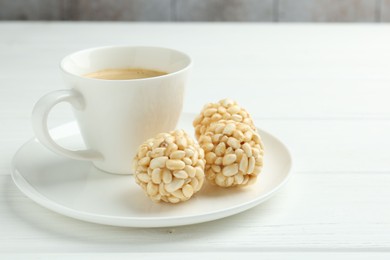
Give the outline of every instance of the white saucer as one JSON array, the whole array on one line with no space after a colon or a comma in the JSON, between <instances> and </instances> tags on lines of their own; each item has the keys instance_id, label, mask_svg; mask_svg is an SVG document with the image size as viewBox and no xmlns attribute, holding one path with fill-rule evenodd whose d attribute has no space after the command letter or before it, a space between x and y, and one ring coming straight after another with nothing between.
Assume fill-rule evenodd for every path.
<instances>
[{"instance_id":1,"label":"white saucer","mask_svg":"<svg viewBox=\"0 0 390 260\"><path fill-rule=\"evenodd\" d=\"M290 153L284 144L269 133L259 129L265 148L264 168L257 181L254 185L239 189L224 189L207 185L189 201L173 205L162 203L155 204L146 197L131 175L116 175L103 172L95 168L88 162L71 160L57 155L45 148L35 139L30 140L19 149L14 158L12 176L15 183L22 192L37 203L60 214L85 221L116 226L139 227L161 227L176 226L199 223L218 219L242 212L259 204L270 198L287 180L290 174L292 163ZM82 148L82 143L76 123L72 122L56 128L51 131L52 137L68 148ZM183 115L178 127L193 133L192 123L193 115Z\"/></svg>"}]
</instances>

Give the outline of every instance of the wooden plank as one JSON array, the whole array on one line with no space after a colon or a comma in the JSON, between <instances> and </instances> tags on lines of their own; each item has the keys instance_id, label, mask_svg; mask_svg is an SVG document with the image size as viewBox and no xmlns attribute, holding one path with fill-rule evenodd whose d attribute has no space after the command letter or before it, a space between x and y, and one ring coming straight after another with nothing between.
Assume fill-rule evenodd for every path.
<instances>
[{"instance_id":1,"label":"wooden plank","mask_svg":"<svg viewBox=\"0 0 390 260\"><path fill-rule=\"evenodd\" d=\"M262 127L279 137L287 144L292 152L295 170L305 172L314 172L318 171L329 172L346 172L350 171L361 172L369 171L376 172L386 172L390 170L390 154L388 150L390 143L389 132L390 134L390 120L314 120L268 120L255 119L257 126Z\"/></svg>"},{"instance_id":2,"label":"wooden plank","mask_svg":"<svg viewBox=\"0 0 390 260\"><path fill-rule=\"evenodd\" d=\"M0 20L63 20L62 4L62 0L11 0L0 0Z\"/></svg>"},{"instance_id":3,"label":"wooden plank","mask_svg":"<svg viewBox=\"0 0 390 260\"><path fill-rule=\"evenodd\" d=\"M254 0L209 0L205 1L193 0L174 0L174 16L176 21L273 21L274 17L274 0L264 0L260 1Z\"/></svg>"},{"instance_id":4,"label":"wooden plank","mask_svg":"<svg viewBox=\"0 0 390 260\"><path fill-rule=\"evenodd\" d=\"M118 0L114 1L108 0L98 0L94 1L86 0L74 1L76 7L71 11L75 13L68 15L76 20L96 20L129 21L169 21L171 18L171 0L151 0L147 1L139 0Z\"/></svg>"},{"instance_id":5,"label":"wooden plank","mask_svg":"<svg viewBox=\"0 0 390 260\"><path fill-rule=\"evenodd\" d=\"M319 260L339 260L351 259L358 260L374 259L377 260L388 260L390 256L390 253L386 252L179 252L161 252L155 253L144 252L140 253L63 253L47 254L49 253L25 254L20 253L12 254L5 254L4 257L8 260L19 260L28 257L29 260L48 260L57 259L61 260L66 259L84 259L103 260L113 258L117 260L127 260L130 258L140 260L153 260L157 259L162 260L180 260L184 259L188 260L209 259L214 259L235 260L239 258L246 259L256 259L279 260L283 259L302 260L310 260L314 259Z\"/></svg>"},{"instance_id":6,"label":"wooden plank","mask_svg":"<svg viewBox=\"0 0 390 260\"><path fill-rule=\"evenodd\" d=\"M390 251L390 190L390 173L372 173L368 172L363 174L348 173L338 174L295 174L288 184L272 199L246 212L220 220L202 224L179 227L147 229L103 226L79 221L62 216L45 209L31 201L19 192L9 176L0 176L0 185L2 192L0 199L0 221L7 224L2 226L2 235L0 239L0 252L48 253L115 252L203 252L234 251L257 252L311 252L316 251L339 252L359 252Z\"/></svg>"},{"instance_id":7,"label":"wooden plank","mask_svg":"<svg viewBox=\"0 0 390 260\"><path fill-rule=\"evenodd\" d=\"M255 118L256 125L276 135L288 145L293 155L295 171L304 172L344 172L348 171L359 172L383 172L390 171L390 138L388 138L390 131L390 120L294 120L278 120ZM0 139L0 159L0 175L6 175L10 173L9 166L13 156L20 146L34 135L30 125L29 115L15 119L10 116L2 116L3 133ZM50 125L57 125L73 119L70 108L65 105L54 110ZM187 116L181 121L190 127L193 116Z\"/></svg>"},{"instance_id":8,"label":"wooden plank","mask_svg":"<svg viewBox=\"0 0 390 260\"><path fill-rule=\"evenodd\" d=\"M381 3L380 8L380 21L383 22L390 22L390 0L381 0L380 3Z\"/></svg>"},{"instance_id":9,"label":"wooden plank","mask_svg":"<svg viewBox=\"0 0 390 260\"><path fill-rule=\"evenodd\" d=\"M377 6L377 1L369 0L340 0L336 1L332 0L278 0L278 21L285 22L376 22Z\"/></svg>"},{"instance_id":10,"label":"wooden plank","mask_svg":"<svg viewBox=\"0 0 390 260\"><path fill-rule=\"evenodd\" d=\"M35 100L48 91L64 87L58 68L58 63L62 57L73 51L98 45L114 45L120 43L136 45L157 45L180 49L190 54L194 61L194 66L186 95L187 102L184 107L184 112L198 112L205 102L216 101L225 97L234 97L256 117L271 118L390 118L390 108L388 98L390 91L390 76L388 72L390 57L390 27L365 26L361 27L350 25L341 26L321 25L316 26L302 25L290 25L286 27L254 24L244 26L224 24L153 24L101 23L97 24L83 23L76 26L67 23L54 25L48 24L24 24L16 23L8 27L0 25L2 36L0 54L6 62L0 63L0 70L7 76L1 79L4 87L0 90L9 94L2 97L4 107L0 113L22 109L20 104L8 104L13 102L8 95L15 95L26 83L24 77L20 77L20 70L29 78L29 86L20 96L28 108L22 113L28 113ZM203 36L206 28L208 32L206 41ZM77 35L77 42L72 38Z\"/></svg>"}]
</instances>

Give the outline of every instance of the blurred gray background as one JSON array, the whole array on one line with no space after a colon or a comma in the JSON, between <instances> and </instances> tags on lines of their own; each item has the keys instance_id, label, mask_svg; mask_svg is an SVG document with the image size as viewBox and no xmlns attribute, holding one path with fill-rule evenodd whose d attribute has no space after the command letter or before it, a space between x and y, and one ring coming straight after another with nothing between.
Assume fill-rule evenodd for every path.
<instances>
[{"instance_id":1,"label":"blurred gray background","mask_svg":"<svg viewBox=\"0 0 390 260\"><path fill-rule=\"evenodd\" d=\"M225 21L260 22L390 22L390 0L0 0L0 20L61 20L92 21L96 20L107 21Z\"/></svg>"}]
</instances>

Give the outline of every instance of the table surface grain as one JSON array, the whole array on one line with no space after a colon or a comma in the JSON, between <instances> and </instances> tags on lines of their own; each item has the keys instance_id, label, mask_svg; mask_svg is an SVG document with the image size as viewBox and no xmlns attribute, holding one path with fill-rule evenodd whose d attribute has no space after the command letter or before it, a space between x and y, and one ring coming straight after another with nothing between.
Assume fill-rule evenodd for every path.
<instances>
[{"instance_id":1,"label":"table surface grain","mask_svg":"<svg viewBox=\"0 0 390 260\"><path fill-rule=\"evenodd\" d=\"M216 258L235 259L243 255L264 257L268 259L314 259L376 257L386 259L390 256L390 25L293 24L195 23L132 23L0 22L0 253L10 257L26 253L41 257L68 256L88 257L99 259L114 253L125 259L128 253L137 253L138 259L155 258L165 259L209 256ZM184 112L197 113L205 103L231 96L250 111L258 126L275 134L289 146L294 158L294 174L287 185L270 200L241 214L208 223L172 228L155 228L149 229L112 227L83 222L60 215L37 205L21 193L10 179L11 161L16 150L34 134L29 120L33 105L44 93L64 87L58 68L59 59L72 52L89 47L118 44L163 46L179 49L193 56L194 68L186 94ZM51 114L49 126L54 127L73 120L69 105L59 104ZM198 252L199 256L195 256L189 252Z\"/></svg>"}]
</instances>

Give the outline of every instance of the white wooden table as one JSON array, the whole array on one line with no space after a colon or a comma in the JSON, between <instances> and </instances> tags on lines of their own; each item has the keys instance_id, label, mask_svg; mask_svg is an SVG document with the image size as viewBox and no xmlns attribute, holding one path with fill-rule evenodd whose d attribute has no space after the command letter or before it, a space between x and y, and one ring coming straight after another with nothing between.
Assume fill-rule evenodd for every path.
<instances>
[{"instance_id":1,"label":"white wooden table","mask_svg":"<svg viewBox=\"0 0 390 260\"><path fill-rule=\"evenodd\" d=\"M25 253L50 259L53 255L82 256L87 253L91 258L110 257L109 253L119 253L119 257L127 258L127 253L137 253L138 259L155 258L165 259L212 256L228 259L257 255L270 259L288 258L305 259L326 259L337 257L390 259L390 25L348 25L190 24L151 23L141 24L117 23L15 23L1 22L0 27L0 250L7 257ZM259 126L280 137L291 149L294 159L294 173L289 183L272 199L248 211L229 218L202 224L173 228L144 229L111 227L82 222L52 212L34 203L19 191L10 178L10 162L17 149L33 135L30 123L30 115L34 102L45 93L63 87L58 67L59 60L68 53L89 47L114 44L155 45L179 49L192 55L195 64L190 84L187 91L184 112L198 113L204 103L227 97L234 98L251 112ZM51 115L50 125L55 126L73 120L70 108L66 105L58 105ZM201 254L193 256L190 252Z\"/></svg>"}]
</instances>

